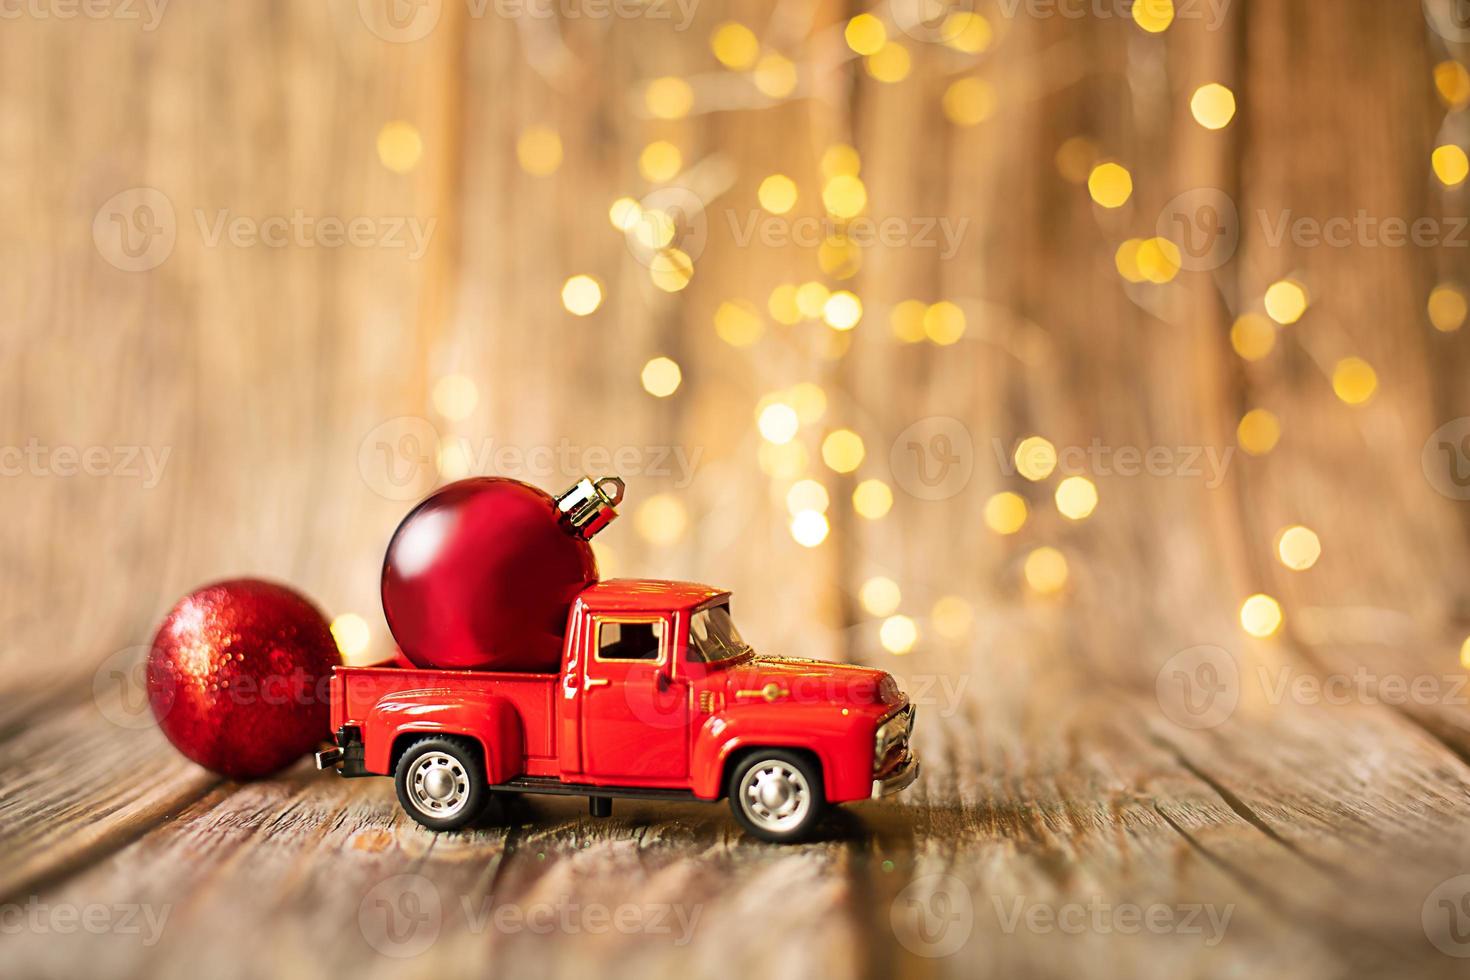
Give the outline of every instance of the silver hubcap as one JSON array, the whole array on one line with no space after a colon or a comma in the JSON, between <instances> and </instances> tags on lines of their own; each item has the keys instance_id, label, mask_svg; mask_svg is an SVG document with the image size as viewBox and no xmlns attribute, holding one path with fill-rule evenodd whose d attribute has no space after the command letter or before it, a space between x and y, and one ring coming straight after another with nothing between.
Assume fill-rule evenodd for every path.
<instances>
[{"instance_id":1,"label":"silver hubcap","mask_svg":"<svg viewBox=\"0 0 1470 980\"><path fill-rule=\"evenodd\" d=\"M443 818L455 815L466 805L469 797L469 777L461 763L447 753L433 751L424 755L414 763L408 778L408 795L417 809L427 816Z\"/></svg>"},{"instance_id":2,"label":"silver hubcap","mask_svg":"<svg viewBox=\"0 0 1470 980\"><path fill-rule=\"evenodd\" d=\"M811 808L812 794L806 779L800 771L784 761L769 760L758 763L749 769L742 779L739 791L743 810L752 821L766 830L777 832L789 831L801 825Z\"/></svg>"}]
</instances>

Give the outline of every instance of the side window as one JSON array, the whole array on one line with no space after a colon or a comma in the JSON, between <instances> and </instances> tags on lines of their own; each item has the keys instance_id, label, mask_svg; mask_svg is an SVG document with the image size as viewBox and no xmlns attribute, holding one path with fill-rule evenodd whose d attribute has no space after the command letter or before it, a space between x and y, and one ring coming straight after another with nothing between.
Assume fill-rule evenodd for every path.
<instances>
[{"instance_id":1,"label":"side window","mask_svg":"<svg viewBox=\"0 0 1470 980\"><path fill-rule=\"evenodd\" d=\"M604 622L599 626L598 645L598 658L605 660L634 661L658 661L660 653L660 643L663 632L663 622Z\"/></svg>"}]
</instances>

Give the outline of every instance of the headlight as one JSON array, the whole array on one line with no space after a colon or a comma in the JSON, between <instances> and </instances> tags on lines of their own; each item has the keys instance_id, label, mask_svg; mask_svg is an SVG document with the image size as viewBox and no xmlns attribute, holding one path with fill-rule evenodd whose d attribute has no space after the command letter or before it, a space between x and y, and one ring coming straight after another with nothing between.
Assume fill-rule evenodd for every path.
<instances>
[{"instance_id":1,"label":"headlight","mask_svg":"<svg viewBox=\"0 0 1470 980\"><path fill-rule=\"evenodd\" d=\"M874 768L877 772L893 749L905 747L911 733L914 719L914 709L912 704L905 706L879 725L875 735Z\"/></svg>"}]
</instances>

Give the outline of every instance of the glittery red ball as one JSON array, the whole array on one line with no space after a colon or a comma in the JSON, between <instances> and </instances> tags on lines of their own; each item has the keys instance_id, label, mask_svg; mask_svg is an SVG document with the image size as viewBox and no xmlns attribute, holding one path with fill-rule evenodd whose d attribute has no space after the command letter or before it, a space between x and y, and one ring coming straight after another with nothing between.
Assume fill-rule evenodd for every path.
<instances>
[{"instance_id":1,"label":"glittery red ball","mask_svg":"<svg viewBox=\"0 0 1470 980\"><path fill-rule=\"evenodd\" d=\"M187 595L173 608L156 633L147 664L148 693L153 713L165 735L186 757L222 775L236 779L263 777L286 767L329 736L328 680L340 657L324 615L310 602L289 588L258 580L242 579L212 584Z\"/></svg>"},{"instance_id":2,"label":"glittery red ball","mask_svg":"<svg viewBox=\"0 0 1470 980\"><path fill-rule=\"evenodd\" d=\"M462 480L442 488L418 505L401 523L388 546L382 577L382 602L387 622L405 657L421 667L534 671L557 669L570 607L577 594L599 578L591 545L561 524L554 498L539 489L514 479L482 477Z\"/></svg>"}]
</instances>

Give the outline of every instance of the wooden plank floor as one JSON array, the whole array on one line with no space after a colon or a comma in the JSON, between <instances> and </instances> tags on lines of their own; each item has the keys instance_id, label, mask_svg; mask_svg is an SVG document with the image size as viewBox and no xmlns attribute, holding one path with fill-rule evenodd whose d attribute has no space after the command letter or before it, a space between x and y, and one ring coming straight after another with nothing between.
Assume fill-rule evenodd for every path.
<instances>
[{"instance_id":1,"label":"wooden plank floor","mask_svg":"<svg viewBox=\"0 0 1470 980\"><path fill-rule=\"evenodd\" d=\"M6 716L0 754L0 894L9 922L99 906L107 928L5 927L6 960L25 976L275 977L320 975L457 977L597 971L600 976L1020 976L1463 975L1462 913L1466 887L1434 890L1470 867L1470 772L1457 751L1390 707L1281 705L1198 732L1173 724L1150 695L1068 676L1064 665L1015 671L985 658L970 665L996 681L926 705L916 737L926 774L906 795L839 810L818 842L788 848L745 839L720 806L618 802L612 819L592 820L579 800L515 799L467 834L428 834L401 814L388 780L341 780L301 765L272 780L244 785L218 781L177 757L152 727L134 723L119 700L37 698Z\"/></svg>"}]
</instances>

